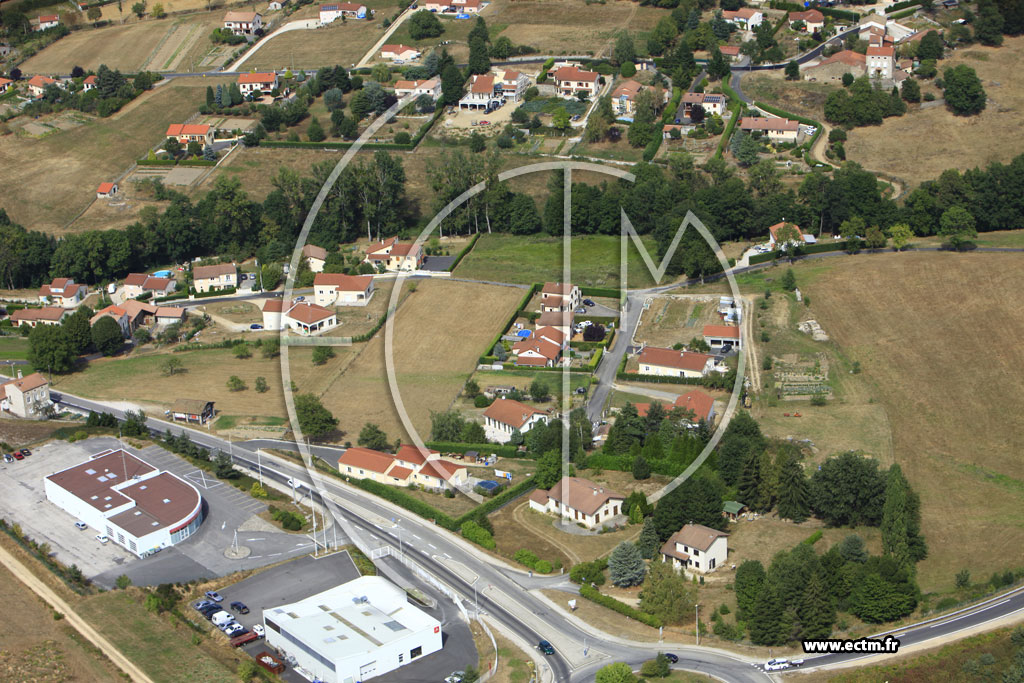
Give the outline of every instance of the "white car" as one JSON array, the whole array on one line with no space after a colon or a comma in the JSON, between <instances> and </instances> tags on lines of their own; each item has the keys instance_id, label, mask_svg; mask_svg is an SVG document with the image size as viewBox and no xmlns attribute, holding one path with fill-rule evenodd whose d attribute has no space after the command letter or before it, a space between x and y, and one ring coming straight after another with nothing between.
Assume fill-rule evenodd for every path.
<instances>
[{"instance_id":1,"label":"white car","mask_svg":"<svg viewBox=\"0 0 1024 683\"><path fill-rule=\"evenodd\" d=\"M302 482L296 481L290 478L287 481L287 485L291 488L297 489L306 486Z\"/></svg>"},{"instance_id":2,"label":"white car","mask_svg":"<svg viewBox=\"0 0 1024 683\"><path fill-rule=\"evenodd\" d=\"M790 665L788 659L782 658L774 659L768 660L764 666L765 671L776 671L788 669Z\"/></svg>"},{"instance_id":3,"label":"white car","mask_svg":"<svg viewBox=\"0 0 1024 683\"><path fill-rule=\"evenodd\" d=\"M108 543L109 539L106 534L100 534L95 537L97 541L98 541L102 544L104 544Z\"/></svg>"},{"instance_id":4,"label":"white car","mask_svg":"<svg viewBox=\"0 0 1024 683\"><path fill-rule=\"evenodd\" d=\"M265 637L265 630L263 624L257 624L252 627L252 632L256 634L260 638Z\"/></svg>"}]
</instances>

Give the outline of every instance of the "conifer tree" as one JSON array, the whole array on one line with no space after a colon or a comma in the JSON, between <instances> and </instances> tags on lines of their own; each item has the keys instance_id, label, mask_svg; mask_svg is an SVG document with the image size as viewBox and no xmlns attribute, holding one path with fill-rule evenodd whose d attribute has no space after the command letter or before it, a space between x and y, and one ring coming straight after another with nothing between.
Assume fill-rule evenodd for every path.
<instances>
[{"instance_id":1,"label":"conifer tree","mask_svg":"<svg viewBox=\"0 0 1024 683\"><path fill-rule=\"evenodd\" d=\"M810 577L798 608L798 616L801 629L800 638L805 639L824 639L830 636L836 616L835 607L820 572L813 572Z\"/></svg>"}]
</instances>

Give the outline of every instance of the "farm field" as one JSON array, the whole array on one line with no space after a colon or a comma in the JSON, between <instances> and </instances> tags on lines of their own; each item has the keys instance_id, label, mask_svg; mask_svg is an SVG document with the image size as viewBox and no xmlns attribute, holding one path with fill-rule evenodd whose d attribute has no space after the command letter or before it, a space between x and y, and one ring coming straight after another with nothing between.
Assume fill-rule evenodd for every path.
<instances>
[{"instance_id":1,"label":"farm field","mask_svg":"<svg viewBox=\"0 0 1024 683\"><path fill-rule=\"evenodd\" d=\"M92 30L88 29L74 32L57 41L24 62L20 68L27 74L40 74L70 73L72 67L77 65L86 70L94 70L104 63L110 68L128 72L141 70L156 46L173 28L172 20L161 20L111 26Z\"/></svg>"},{"instance_id":2,"label":"farm field","mask_svg":"<svg viewBox=\"0 0 1024 683\"><path fill-rule=\"evenodd\" d=\"M911 187L937 177L947 168L967 169L984 166L991 162L1007 163L1021 151L1018 145L1006 144L1006 137L997 131L1018 131L1024 122L1024 82L1018 69L1024 50L1024 37L1007 37L1002 48L975 46L957 51L939 63L940 70L959 64L966 64L976 70L988 96L988 105L981 114L969 117L956 117L943 106L909 111L905 116L887 119L879 126L853 129L845 146L848 158L861 162L867 167L892 174L907 181ZM922 144L922 131L943 130L943 135L927 137L927 144ZM898 154L890 154L893 149L904 150Z\"/></svg>"},{"instance_id":3,"label":"farm field","mask_svg":"<svg viewBox=\"0 0 1024 683\"><path fill-rule=\"evenodd\" d=\"M301 69L314 70L323 66L340 65L350 69L372 47L383 31L381 15L373 21L355 20L343 23L339 20L328 26L315 29L290 31L270 40L242 65L246 70L273 69Z\"/></svg>"},{"instance_id":4,"label":"farm field","mask_svg":"<svg viewBox=\"0 0 1024 683\"><path fill-rule=\"evenodd\" d=\"M754 100L777 106L792 113L822 121L824 104L828 94L840 87L831 84L806 81L786 81L782 72L767 71L752 73L742 79L741 86L744 94Z\"/></svg>"},{"instance_id":5,"label":"farm field","mask_svg":"<svg viewBox=\"0 0 1024 683\"><path fill-rule=\"evenodd\" d=\"M430 411L445 411L475 368L479 354L513 310L522 294L519 289L438 280L420 281L416 292L408 296L396 314L394 337L395 369L403 401L414 426L425 440L430 436ZM318 379L319 391L325 406L339 418L339 429L348 433L351 440L367 421L376 423L393 439L399 437L408 440L388 388L384 350L384 327L371 341L351 348L358 355L349 367L328 380Z\"/></svg>"},{"instance_id":6,"label":"farm field","mask_svg":"<svg viewBox=\"0 0 1024 683\"><path fill-rule=\"evenodd\" d=\"M0 184L19 188L18 201L5 203L3 207L14 221L28 228L56 234L79 230L68 224L95 199L96 187L102 182L115 179L162 138L169 124L183 121L205 101L205 87L227 79L189 79L180 79L142 95L115 115L105 119L95 119L75 129L51 133L40 139L11 135L0 138ZM39 178L47 178L45 183L35 182Z\"/></svg>"},{"instance_id":7,"label":"farm field","mask_svg":"<svg viewBox=\"0 0 1024 683\"><path fill-rule=\"evenodd\" d=\"M704 324L720 324L721 320L717 313L719 300L717 296L691 296L682 295L653 297L650 308L642 313L639 326L633 338L639 342L643 341L652 346L671 347L677 343L687 343L695 337L702 337Z\"/></svg>"},{"instance_id":8,"label":"farm field","mask_svg":"<svg viewBox=\"0 0 1024 683\"><path fill-rule=\"evenodd\" d=\"M1019 372L1024 354L1016 340L1024 327L1024 312L997 293L1022 290L1024 280L1017 254L974 254L958 255L917 253L831 260L829 269L800 288L813 299L812 312L847 357L861 362L862 373L891 424L893 456L922 498L923 531L929 544L929 556L917 566L923 591L949 588L966 555L977 557L970 570L979 576L1012 567L1016 559L1002 554L984 554L983 547L1019 547L1024 540L1020 510L1024 491L1024 466L1019 459L1024 423L1018 412L999 409L1024 400L1024 383ZM799 280L803 265L794 267Z\"/></svg>"}]
</instances>

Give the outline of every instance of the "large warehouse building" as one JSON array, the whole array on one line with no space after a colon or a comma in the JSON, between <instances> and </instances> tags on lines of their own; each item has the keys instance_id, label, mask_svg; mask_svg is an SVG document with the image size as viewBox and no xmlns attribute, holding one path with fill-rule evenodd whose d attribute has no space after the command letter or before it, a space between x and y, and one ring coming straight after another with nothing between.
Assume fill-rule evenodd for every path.
<instances>
[{"instance_id":1,"label":"large warehouse building","mask_svg":"<svg viewBox=\"0 0 1024 683\"><path fill-rule=\"evenodd\" d=\"M195 487L170 473L160 471L125 450L105 450L93 456L86 462L49 475L43 482L48 500L139 557L144 557L156 550L179 543L197 531L202 521L202 498Z\"/></svg>"},{"instance_id":2,"label":"large warehouse building","mask_svg":"<svg viewBox=\"0 0 1024 683\"><path fill-rule=\"evenodd\" d=\"M263 614L267 644L293 656L301 673L311 680L319 680L325 683L357 683L381 675L441 649L442 637L440 622L408 602L405 592L381 577L364 576L292 604L265 610Z\"/></svg>"}]
</instances>

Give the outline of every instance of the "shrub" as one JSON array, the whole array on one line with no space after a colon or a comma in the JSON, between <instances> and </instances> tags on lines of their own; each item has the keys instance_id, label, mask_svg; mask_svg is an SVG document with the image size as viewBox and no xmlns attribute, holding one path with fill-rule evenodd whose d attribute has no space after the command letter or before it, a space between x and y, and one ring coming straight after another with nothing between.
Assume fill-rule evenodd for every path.
<instances>
[{"instance_id":1,"label":"shrub","mask_svg":"<svg viewBox=\"0 0 1024 683\"><path fill-rule=\"evenodd\" d=\"M487 530L483 528L475 521L470 520L463 523L460 528L461 535L471 541L487 549L492 550L497 546L492 536Z\"/></svg>"},{"instance_id":2,"label":"shrub","mask_svg":"<svg viewBox=\"0 0 1024 683\"><path fill-rule=\"evenodd\" d=\"M588 584L580 585L580 596L610 609L654 628L660 628L664 625L661 620L655 616L639 610L610 596L602 595L600 591Z\"/></svg>"},{"instance_id":3,"label":"shrub","mask_svg":"<svg viewBox=\"0 0 1024 683\"><path fill-rule=\"evenodd\" d=\"M521 564L533 569L539 559L535 553L527 549L520 549L514 553L513 559Z\"/></svg>"}]
</instances>

